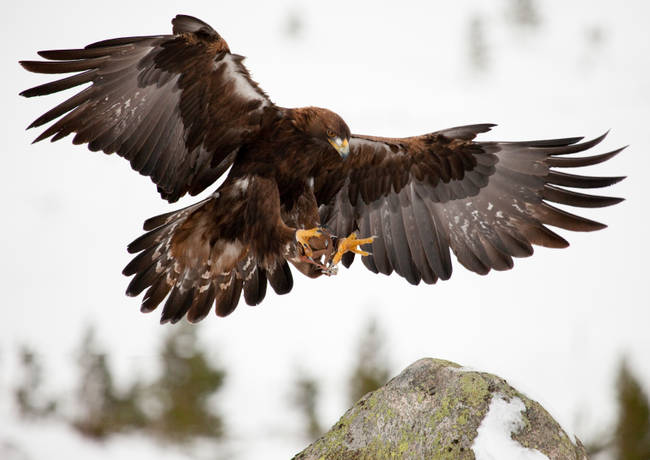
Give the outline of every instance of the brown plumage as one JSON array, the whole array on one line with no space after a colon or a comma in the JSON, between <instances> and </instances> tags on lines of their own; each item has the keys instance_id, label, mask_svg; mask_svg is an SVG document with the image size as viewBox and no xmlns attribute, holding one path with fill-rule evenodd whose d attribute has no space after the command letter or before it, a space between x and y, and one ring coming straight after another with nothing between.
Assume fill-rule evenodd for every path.
<instances>
[{"instance_id":1,"label":"brown plumage","mask_svg":"<svg viewBox=\"0 0 650 460\"><path fill-rule=\"evenodd\" d=\"M150 312L163 303L161 321L202 320L214 305L217 316L226 316L235 309L243 292L245 302L255 306L264 299L268 283L279 294L289 293L294 283L288 261L309 277L335 273L332 265L341 255L344 266L349 266L358 252L369 270L387 275L394 271L412 283L432 283L452 276L450 248L464 267L481 274L513 267L513 257L531 256L534 245L563 248L569 244L545 225L577 231L598 230L605 225L560 210L548 202L579 207L602 207L618 203L621 199L580 193L562 188L599 188L618 182L622 177L591 177L562 173L552 168L583 167L607 161L623 149L587 157L568 156L595 147L604 137L581 143L579 138L523 142L477 142L474 138L494 126L489 124L465 126L402 139L352 135L342 118L328 110L314 107L290 109L275 106L249 75L241 56L232 53L224 39L207 24L193 17L180 15L173 19L173 35L119 38L91 44L82 49L46 51L38 53L47 61L21 61L27 71L74 75L21 92L26 97L50 94L87 83L92 84L34 121L29 128L53 122L36 140L57 140L74 133L73 143L126 158L134 169L151 178L163 198L173 203L185 194L196 195L215 182L231 166L225 182L207 199L188 207L146 220L143 227L147 232L128 246L129 253L138 253L123 271L132 278L126 293L133 296L145 292L141 311ZM353 238L344 238L354 232L359 238L375 237L359 251Z\"/></svg>"}]
</instances>

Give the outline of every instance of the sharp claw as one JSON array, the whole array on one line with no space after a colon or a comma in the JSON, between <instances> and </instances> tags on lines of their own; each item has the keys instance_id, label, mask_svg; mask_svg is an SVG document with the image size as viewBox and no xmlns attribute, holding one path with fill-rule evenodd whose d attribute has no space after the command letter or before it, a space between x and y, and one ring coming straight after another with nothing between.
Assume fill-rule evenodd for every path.
<instances>
[{"instance_id":1,"label":"sharp claw","mask_svg":"<svg viewBox=\"0 0 650 460\"><path fill-rule=\"evenodd\" d=\"M324 275L329 276L335 276L338 272L338 267L334 266L327 266L310 257L303 255L299 256L299 260L314 265L319 268Z\"/></svg>"},{"instance_id":2,"label":"sharp claw","mask_svg":"<svg viewBox=\"0 0 650 460\"><path fill-rule=\"evenodd\" d=\"M310 257L313 255L313 251L309 243L310 238L319 237L323 235L322 228L317 227L310 229L298 229L295 235L296 241L301 245L306 256Z\"/></svg>"},{"instance_id":3,"label":"sharp claw","mask_svg":"<svg viewBox=\"0 0 650 460\"><path fill-rule=\"evenodd\" d=\"M372 243L375 237L373 236L367 238L359 239L356 238L356 232L352 232L348 237L343 239L340 243L336 253L333 258L331 262L331 266L337 265L341 260L343 255L347 252L352 252L363 256L367 256L371 255L371 253L360 248L359 246Z\"/></svg>"}]
</instances>

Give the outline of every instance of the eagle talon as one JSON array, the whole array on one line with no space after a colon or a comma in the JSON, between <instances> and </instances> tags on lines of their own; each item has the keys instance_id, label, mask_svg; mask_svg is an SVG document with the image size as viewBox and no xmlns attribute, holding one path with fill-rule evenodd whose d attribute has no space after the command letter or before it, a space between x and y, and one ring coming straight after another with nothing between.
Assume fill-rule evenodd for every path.
<instances>
[{"instance_id":1,"label":"eagle talon","mask_svg":"<svg viewBox=\"0 0 650 460\"><path fill-rule=\"evenodd\" d=\"M298 257L302 262L306 262L313 265L317 267L321 270L321 273L327 276L335 276L338 272L338 267L334 266L327 266L317 260L315 260L311 257L306 256L302 255Z\"/></svg>"},{"instance_id":2,"label":"eagle talon","mask_svg":"<svg viewBox=\"0 0 650 460\"><path fill-rule=\"evenodd\" d=\"M368 256L372 253L360 249L359 246L372 243L376 236L371 236L367 238L357 239L355 231L347 237L341 240L338 245L337 251L332 260L330 266L332 268L338 264L341 260L343 255L348 252L352 252L364 256Z\"/></svg>"},{"instance_id":3,"label":"eagle talon","mask_svg":"<svg viewBox=\"0 0 650 460\"><path fill-rule=\"evenodd\" d=\"M338 274L338 267L336 266L331 266L324 269L323 270L323 274L325 274L327 276L334 276Z\"/></svg>"},{"instance_id":4,"label":"eagle talon","mask_svg":"<svg viewBox=\"0 0 650 460\"><path fill-rule=\"evenodd\" d=\"M313 256L313 251L309 243L309 239L320 236L323 234L320 227L315 227L311 229L300 229L296 230L295 238L298 243L302 246L304 254L310 258Z\"/></svg>"}]
</instances>

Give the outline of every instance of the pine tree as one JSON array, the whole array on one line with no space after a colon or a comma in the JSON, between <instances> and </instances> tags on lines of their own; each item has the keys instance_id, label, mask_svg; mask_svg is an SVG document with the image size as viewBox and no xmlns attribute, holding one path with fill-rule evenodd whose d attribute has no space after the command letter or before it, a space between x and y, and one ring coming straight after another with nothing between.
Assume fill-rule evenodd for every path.
<instances>
[{"instance_id":1,"label":"pine tree","mask_svg":"<svg viewBox=\"0 0 650 460\"><path fill-rule=\"evenodd\" d=\"M638 381L630 371L627 363L623 361L620 367L617 384L619 410L618 421L614 439L615 456L616 460L650 460L650 406L647 397L644 393Z\"/></svg>"},{"instance_id":2,"label":"pine tree","mask_svg":"<svg viewBox=\"0 0 650 460\"><path fill-rule=\"evenodd\" d=\"M486 35L485 22L481 15L477 14L470 18L467 40L469 63L473 71L480 72L485 72L489 66L489 53Z\"/></svg>"},{"instance_id":3,"label":"pine tree","mask_svg":"<svg viewBox=\"0 0 650 460\"><path fill-rule=\"evenodd\" d=\"M297 377L294 383L293 393L291 397L293 406L302 414L305 421L305 436L309 441L313 441L322 435L324 431L321 425L317 411L317 406L320 393L319 385L316 379L308 375L303 371L298 371Z\"/></svg>"},{"instance_id":4,"label":"pine tree","mask_svg":"<svg viewBox=\"0 0 650 460\"><path fill-rule=\"evenodd\" d=\"M368 324L366 329L361 338L358 351L357 362L353 370L349 380L349 401L350 405L354 404L358 399L367 393L375 390L386 383L390 375L390 371L387 363L387 359L383 351L384 335L379 329L376 321L372 318Z\"/></svg>"},{"instance_id":5,"label":"pine tree","mask_svg":"<svg viewBox=\"0 0 650 460\"><path fill-rule=\"evenodd\" d=\"M139 392L139 383L135 383L124 395L119 395L115 388L106 353L100 350L96 342L94 329L88 327L81 344L78 361L81 372L80 382L77 391L77 403L79 410L78 416L72 420L72 424L78 431L87 436L97 439L102 439L112 434L145 427L146 419L138 404Z\"/></svg>"},{"instance_id":6,"label":"pine tree","mask_svg":"<svg viewBox=\"0 0 650 460\"><path fill-rule=\"evenodd\" d=\"M54 399L46 399L42 394L42 366L39 358L34 351L27 347L23 346L19 352L19 358L22 369L22 380L14 390L14 397L18 407L21 416L29 418L45 417L56 413L57 403Z\"/></svg>"},{"instance_id":7,"label":"pine tree","mask_svg":"<svg viewBox=\"0 0 650 460\"><path fill-rule=\"evenodd\" d=\"M159 415L151 421L150 429L155 435L164 440L176 442L185 442L196 436L202 436L218 439L223 436L223 419L210 409L210 399L222 387L225 375L224 370L213 367L207 358L204 351L199 348L196 335L197 326L181 323L173 328L172 332L167 336L160 354L162 365L162 375L148 390L156 399L160 407Z\"/></svg>"},{"instance_id":8,"label":"pine tree","mask_svg":"<svg viewBox=\"0 0 650 460\"><path fill-rule=\"evenodd\" d=\"M542 21L540 16L536 2L533 0L509 0L506 15L510 22L514 25L518 27L534 28L540 25Z\"/></svg>"}]
</instances>

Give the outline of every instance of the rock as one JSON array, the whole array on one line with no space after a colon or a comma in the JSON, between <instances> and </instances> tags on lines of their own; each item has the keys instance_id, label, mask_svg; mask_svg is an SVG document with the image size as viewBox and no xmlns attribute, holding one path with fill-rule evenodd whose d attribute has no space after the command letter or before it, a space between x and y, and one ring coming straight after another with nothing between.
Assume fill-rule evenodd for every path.
<instances>
[{"instance_id":1,"label":"rock","mask_svg":"<svg viewBox=\"0 0 650 460\"><path fill-rule=\"evenodd\" d=\"M467 369L448 361L432 359L422 359L411 365L381 388L364 396L324 435L296 456L295 460L348 459L382 459L387 458L412 459L543 460L587 460L586 451L578 439L574 444L566 433L541 405L531 400L513 388L503 379L491 374Z\"/></svg>"}]
</instances>

